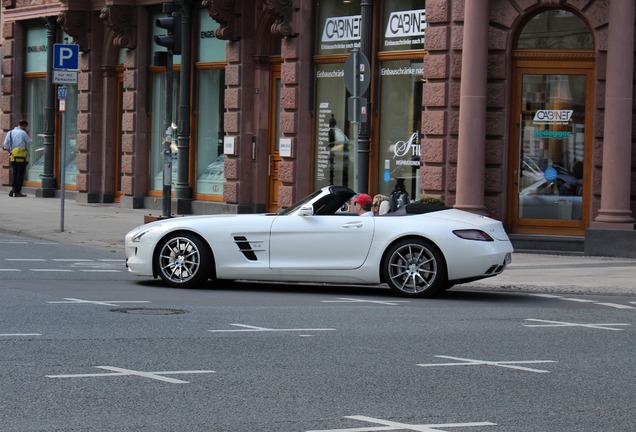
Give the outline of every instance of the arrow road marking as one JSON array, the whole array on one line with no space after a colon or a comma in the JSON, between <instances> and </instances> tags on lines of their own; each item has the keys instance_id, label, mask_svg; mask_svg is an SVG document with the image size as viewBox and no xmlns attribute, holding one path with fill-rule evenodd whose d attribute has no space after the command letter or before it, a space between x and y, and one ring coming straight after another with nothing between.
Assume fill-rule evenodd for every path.
<instances>
[{"instance_id":1,"label":"arrow road marking","mask_svg":"<svg viewBox=\"0 0 636 432\"><path fill-rule=\"evenodd\" d=\"M111 306L118 306L122 303L151 303L148 301L92 301L73 298L65 298L64 301L49 301L46 303L53 304L91 304Z\"/></svg>"},{"instance_id":2,"label":"arrow road marking","mask_svg":"<svg viewBox=\"0 0 636 432\"><path fill-rule=\"evenodd\" d=\"M601 324L587 324L573 323L554 321L535 319L527 319L524 321L529 321L543 323L547 324L535 324L523 325L526 327L582 327L599 329L608 330L620 331L625 329L619 328L613 328L609 326L628 326L632 324L613 323Z\"/></svg>"},{"instance_id":3,"label":"arrow road marking","mask_svg":"<svg viewBox=\"0 0 636 432\"><path fill-rule=\"evenodd\" d=\"M435 424L410 424L380 419L364 416L346 416L346 418L372 423L385 426L379 426L355 428L334 429L322 430L312 430L306 432L360 432L383 431L407 430L423 432L443 432L442 428L470 427L489 426L495 426L497 423L483 422L459 423Z\"/></svg>"},{"instance_id":4,"label":"arrow road marking","mask_svg":"<svg viewBox=\"0 0 636 432\"><path fill-rule=\"evenodd\" d=\"M417 364L417 366L427 367L442 366L465 366L486 365L507 368L520 370L537 373L548 373L551 371L529 368L515 365L520 364L553 363L557 361L547 360L525 361L488 361L462 358L447 356L440 356L438 355L434 357L461 361L457 363L447 363L425 364Z\"/></svg>"},{"instance_id":5,"label":"arrow road marking","mask_svg":"<svg viewBox=\"0 0 636 432\"><path fill-rule=\"evenodd\" d=\"M174 371L145 372L109 366L96 366L96 368L112 371L114 372L109 373L83 374L51 375L45 375L49 378L74 378L95 377L118 376L138 376L175 384L189 383L189 381L180 380L172 378L166 377L163 375L190 374L194 374L215 373L215 371L209 370Z\"/></svg>"}]
</instances>

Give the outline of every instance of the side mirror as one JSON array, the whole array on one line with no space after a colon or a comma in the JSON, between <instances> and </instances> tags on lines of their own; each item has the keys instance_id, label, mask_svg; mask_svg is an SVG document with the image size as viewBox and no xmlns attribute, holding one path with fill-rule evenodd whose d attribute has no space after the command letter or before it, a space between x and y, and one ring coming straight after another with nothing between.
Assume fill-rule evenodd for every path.
<instances>
[{"instance_id":1,"label":"side mirror","mask_svg":"<svg viewBox=\"0 0 636 432\"><path fill-rule=\"evenodd\" d=\"M314 209L312 205L308 204L308 205L302 205L298 213L299 216L312 216L314 213Z\"/></svg>"}]
</instances>

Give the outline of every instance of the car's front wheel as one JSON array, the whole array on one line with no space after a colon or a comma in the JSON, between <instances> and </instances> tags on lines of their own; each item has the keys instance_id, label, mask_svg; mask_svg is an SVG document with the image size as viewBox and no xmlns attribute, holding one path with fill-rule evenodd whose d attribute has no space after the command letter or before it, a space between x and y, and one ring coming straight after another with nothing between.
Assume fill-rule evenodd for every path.
<instances>
[{"instance_id":1,"label":"car's front wheel","mask_svg":"<svg viewBox=\"0 0 636 432\"><path fill-rule=\"evenodd\" d=\"M196 236L188 233L180 233L169 236L160 243L155 259L156 268L159 275L166 284L173 287L191 287L205 282L210 275L212 260L209 253L202 240Z\"/></svg>"},{"instance_id":2,"label":"car's front wheel","mask_svg":"<svg viewBox=\"0 0 636 432\"><path fill-rule=\"evenodd\" d=\"M430 243L422 239L413 238L403 240L392 246L385 256L382 265L383 277L393 291L403 296L414 297L421 297L433 295L441 289L446 277L445 264L439 251Z\"/></svg>"}]
</instances>

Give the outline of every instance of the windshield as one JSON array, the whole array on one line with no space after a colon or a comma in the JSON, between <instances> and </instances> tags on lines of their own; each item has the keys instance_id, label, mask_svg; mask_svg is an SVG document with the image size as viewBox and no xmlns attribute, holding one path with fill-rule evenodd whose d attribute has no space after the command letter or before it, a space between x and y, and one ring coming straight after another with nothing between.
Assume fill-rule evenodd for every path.
<instances>
[{"instance_id":1,"label":"windshield","mask_svg":"<svg viewBox=\"0 0 636 432\"><path fill-rule=\"evenodd\" d=\"M287 215L292 213L299 209L302 205L310 201L320 194L322 190L318 190L305 197L301 200L295 203L291 206L279 212L279 215Z\"/></svg>"}]
</instances>

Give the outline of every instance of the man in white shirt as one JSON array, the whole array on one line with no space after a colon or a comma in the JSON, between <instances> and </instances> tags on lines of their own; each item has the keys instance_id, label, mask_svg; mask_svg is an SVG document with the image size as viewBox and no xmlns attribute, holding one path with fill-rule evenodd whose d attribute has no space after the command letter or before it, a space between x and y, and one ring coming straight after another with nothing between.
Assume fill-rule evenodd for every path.
<instances>
[{"instance_id":1,"label":"man in white shirt","mask_svg":"<svg viewBox=\"0 0 636 432\"><path fill-rule=\"evenodd\" d=\"M28 122L25 120L21 120L18 125L13 130L9 131L5 137L3 148L10 154L10 158L12 170L12 181L11 183L12 189L8 194L12 197L25 197L26 195L21 192L22 186L24 179L28 162L28 147L32 142L28 128Z\"/></svg>"}]
</instances>

